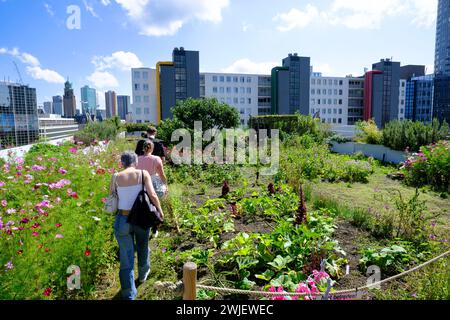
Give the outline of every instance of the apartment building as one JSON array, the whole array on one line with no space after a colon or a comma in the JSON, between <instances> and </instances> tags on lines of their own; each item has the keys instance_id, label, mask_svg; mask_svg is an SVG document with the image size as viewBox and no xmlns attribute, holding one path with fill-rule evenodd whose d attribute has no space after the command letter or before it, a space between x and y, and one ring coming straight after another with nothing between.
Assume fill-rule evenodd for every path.
<instances>
[{"instance_id":1,"label":"apartment building","mask_svg":"<svg viewBox=\"0 0 450 320\"><path fill-rule=\"evenodd\" d=\"M156 69L146 68L132 68L132 96L133 102L130 107L130 121L137 123L147 123L158 124L158 118L156 86Z\"/></svg>"}]
</instances>

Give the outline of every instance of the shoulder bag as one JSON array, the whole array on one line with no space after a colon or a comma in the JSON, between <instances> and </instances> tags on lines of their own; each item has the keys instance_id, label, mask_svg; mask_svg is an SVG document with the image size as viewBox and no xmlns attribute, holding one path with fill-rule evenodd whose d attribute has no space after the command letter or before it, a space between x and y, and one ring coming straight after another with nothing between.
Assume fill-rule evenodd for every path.
<instances>
[{"instance_id":1,"label":"shoulder bag","mask_svg":"<svg viewBox=\"0 0 450 320\"><path fill-rule=\"evenodd\" d=\"M116 172L113 176L112 182L114 190L113 191L107 198L105 202L104 209L107 212L112 214L117 212L118 208L118 202L117 185L116 181L117 177L117 173Z\"/></svg>"}]
</instances>

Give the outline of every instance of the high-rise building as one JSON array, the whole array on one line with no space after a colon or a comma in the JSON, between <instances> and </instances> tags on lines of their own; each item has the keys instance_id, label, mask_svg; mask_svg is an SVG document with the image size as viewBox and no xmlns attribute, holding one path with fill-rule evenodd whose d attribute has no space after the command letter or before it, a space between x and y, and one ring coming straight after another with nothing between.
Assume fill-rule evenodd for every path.
<instances>
[{"instance_id":1,"label":"high-rise building","mask_svg":"<svg viewBox=\"0 0 450 320\"><path fill-rule=\"evenodd\" d=\"M63 103L64 111L64 115L62 115L66 118L74 118L76 114L76 98L74 94L74 91L72 87L72 84L67 80L65 83L64 94Z\"/></svg>"},{"instance_id":2,"label":"high-rise building","mask_svg":"<svg viewBox=\"0 0 450 320\"><path fill-rule=\"evenodd\" d=\"M81 88L81 110L82 114L84 114L88 113L92 115L96 115L97 103L97 96L96 89L88 87L87 85Z\"/></svg>"},{"instance_id":3,"label":"high-rise building","mask_svg":"<svg viewBox=\"0 0 450 320\"><path fill-rule=\"evenodd\" d=\"M52 102L50 101L48 101L43 103L43 109L45 114L51 114L53 113Z\"/></svg>"},{"instance_id":4,"label":"high-rise building","mask_svg":"<svg viewBox=\"0 0 450 320\"><path fill-rule=\"evenodd\" d=\"M127 113L131 113L130 117L134 123L150 123L157 124L158 122L156 75L156 70L149 68L134 68L131 70L132 74L132 91L133 103L125 114L125 119Z\"/></svg>"},{"instance_id":5,"label":"high-rise building","mask_svg":"<svg viewBox=\"0 0 450 320\"><path fill-rule=\"evenodd\" d=\"M215 98L220 102L227 104L237 109L240 115L240 121L241 125L247 125L251 116L258 116L259 80L260 75L242 74L215 73L202 73L200 76L200 97Z\"/></svg>"},{"instance_id":6,"label":"high-rise building","mask_svg":"<svg viewBox=\"0 0 450 320\"><path fill-rule=\"evenodd\" d=\"M60 96L53 96L52 101L53 99L53 109L52 113L55 114L59 115L63 115L63 98Z\"/></svg>"},{"instance_id":7,"label":"high-rise building","mask_svg":"<svg viewBox=\"0 0 450 320\"><path fill-rule=\"evenodd\" d=\"M105 93L105 98L106 116L107 118L111 118L116 116L118 115L117 104L117 96L115 92L113 91L109 91Z\"/></svg>"},{"instance_id":8,"label":"high-rise building","mask_svg":"<svg viewBox=\"0 0 450 320\"><path fill-rule=\"evenodd\" d=\"M310 75L311 69L309 57L301 57L294 53L283 59L283 67L275 67L272 71L272 92L271 96L272 112L274 114L293 114L298 113L306 115L309 115L310 89Z\"/></svg>"},{"instance_id":9,"label":"high-rise building","mask_svg":"<svg viewBox=\"0 0 450 320\"><path fill-rule=\"evenodd\" d=\"M258 80L258 115L270 115L271 113L271 90L272 86L271 79L271 75L259 75Z\"/></svg>"},{"instance_id":10,"label":"high-rise building","mask_svg":"<svg viewBox=\"0 0 450 320\"><path fill-rule=\"evenodd\" d=\"M372 71L366 73L365 78L365 86L364 90L365 94L364 105L364 121L374 117L376 123L379 128L384 128L385 124L388 122L398 119L399 111L399 98L400 76L400 62L395 62L389 59L382 59L381 61L372 65Z\"/></svg>"},{"instance_id":11,"label":"high-rise building","mask_svg":"<svg viewBox=\"0 0 450 320\"><path fill-rule=\"evenodd\" d=\"M434 97L433 108L433 117L437 118L441 121L445 120L450 123L450 0L439 0L438 5L436 36L435 59Z\"/></svg>"},{"instance_id":12,"label":"high-rise building","mask_svg":"<svg viewBox=\"0 0 450 320\"><path fill-rule=\"evenodd\" d=\"M436 35L435 58L435 74L440 74L450 76L450 0L439 0L438 3L437 24L436 29Z\"/></svg>"},{"instance_id":13,"label":"high-rise building","mask_svg":"<svg viewBox=\"0 0 450 320\"><path fill-rule=\"evenodd\" d=\"M0 148L25 145L33 143L37 141L39 137L39 127L37 106L36 97L36 89L26 86L18 84L4 82L0 82Z\"/></svg>"},{"instance_id":14,"label":"high-rise building","mask_svg":"<svg viewBox=\"0 0 450 320\"><path fill-rule=\"evenodd\" d=\"M183 101L189 98L200 98L200 83L199 60L199 52L185 50L182 46L180 49L176 48L173 50L171 62L158 62L156 69L156 75L157 103L158 121L172 117L171 108L175 106L178 101Z\"/></svg>"},{"instance_id":15,"label":"high-rise building","mask_svg":"<svg viewBox=\"0 0 450 320\"><path fill-rule=\"evenodd\" d=\"M118 115L121 120L126 120L126 115L128 114L130 107L130 96L120 95L117 96Z\"/></svg>"},{"instance_id":16,"label":"high-rise building","mask_svg":"<svg viewBox=\"0 0 450 320\"><path fill-rule=\"evenodd\" d=\"M425 123L430 123L432 120L433 98L434 94L434 75L426 75L428 76L414 77L409 80L406 85L406 96L405 115L405 119L409 119L415 121L421 121Z\"/></svg>"}]
</instances>

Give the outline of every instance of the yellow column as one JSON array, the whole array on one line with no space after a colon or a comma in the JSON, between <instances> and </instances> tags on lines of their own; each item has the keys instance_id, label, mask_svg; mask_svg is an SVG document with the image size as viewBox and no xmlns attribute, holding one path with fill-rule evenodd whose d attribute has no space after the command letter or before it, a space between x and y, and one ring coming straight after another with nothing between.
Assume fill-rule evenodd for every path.
<instances>
[{"instance_id":1,"label":"yellow column","mask_svg":"<svg viewBox=\"0 0 450 320\"><path fill-rule=\"evenodd\" d=\"M156 66L156 86L157 106L157 121L158 121L157 125L159 125L162 119L162 114L161 97L160 78L160 66L164 65L165 66L173 66L174 64L173 62L169 62L165 61L167 62L158 62Z\"/></svg>"}]
</instances>

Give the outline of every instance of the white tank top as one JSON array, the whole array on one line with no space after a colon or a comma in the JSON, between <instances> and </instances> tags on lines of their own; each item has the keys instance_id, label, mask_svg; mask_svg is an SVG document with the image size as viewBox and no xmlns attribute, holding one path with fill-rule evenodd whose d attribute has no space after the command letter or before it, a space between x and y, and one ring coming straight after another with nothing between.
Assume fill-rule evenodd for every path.
<instances>
[{"instance_id":1,"label":"white tank top","mask_svg":"<svg viewBox=\"0 0 450 320\"><path fill-rule=\"evenodd\" d=\"M141 175L139 175L139 183L136 185L124 187L121 187L117 185L117 192L119 200L118 203L118 209L121 210L127 210L127 211L131 210L136 199L139 193L142 189Z\"/></svg>"}]
</instances>

